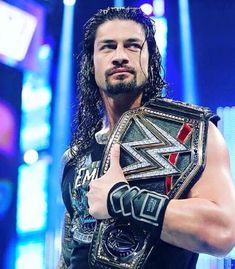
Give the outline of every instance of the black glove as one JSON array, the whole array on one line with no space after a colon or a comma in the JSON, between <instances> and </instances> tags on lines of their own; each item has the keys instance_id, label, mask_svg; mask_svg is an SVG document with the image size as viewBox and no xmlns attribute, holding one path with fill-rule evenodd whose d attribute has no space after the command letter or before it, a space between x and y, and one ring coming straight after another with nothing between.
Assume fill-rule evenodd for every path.
<instances>
[{"instance_id":1,"label":"black glove","mask_svg":"<svg viewBox=\"0 0 235 269\"><path fill-rule=\"evenodd\" d=\"M111 217L116 218L124 218L133 224L140 228L145 230L153 235L155 239L159 239L160 237L166 208L169 202L169 198L165 195L160 194L155 192L144 189L139 189L137 186L131 187L126 183L120 182L113 186L109 192L107 201L108 211Z\"/></svg>"}]
</instances>

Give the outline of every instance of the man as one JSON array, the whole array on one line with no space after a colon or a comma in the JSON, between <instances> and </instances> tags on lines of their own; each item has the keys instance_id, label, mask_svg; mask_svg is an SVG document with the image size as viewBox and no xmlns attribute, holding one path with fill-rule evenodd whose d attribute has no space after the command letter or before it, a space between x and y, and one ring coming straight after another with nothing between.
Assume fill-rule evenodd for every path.
<instances>
[{"instance_id":1,"label":"man","mask_svg":"<svg viewBox=\"0 0 235 269\"><path fill-rule=\"evenodd\" d=\"M198 253L206 253L219 256L227 254L235 244L235 220L231 217L235 211L235 193L230 171L228 153L223 138L213 123L209 122L206 151L206 166L198 181L191 188L183 199L169 199L166 195L130 186L120 165L120 146L116 144L112 147L110 159L110 167L104 175L98 176L103 151L109 137L120 118L127 111L135 109L149 102L154 96L161 100L161 90L166 85L160 75L160 57L154 37L154 30L151 20L138 9L132 8L110 8L100 11L89 20L85 27L84 53L81 62L81 71L79 79L80 97L80 105L75 120L75 130L69 153L65 157L66 163L62 183L62 192L67 211L65 215L65 226L61 260L59 268L89 268L89 263L92 255L89 251L96 227L96 220L100 220L113 218L128 223L128 225L148 231L151 230L151 238L154 249L145 255L145 264L140 265L144 268L196 268ZM150 222L136 217L134 210L142 210L144 197L151 195L160 203L151 204L151 208L157 212L157 218ZM127 268L123 263L132 261L135 257L130 256L128 250L124 257L117 258L117 267L109 263L109 256L104 264L99 266L93 263L94 268ZM122 204L120 211L115 209Z\"/></svg>"}]
</instances>

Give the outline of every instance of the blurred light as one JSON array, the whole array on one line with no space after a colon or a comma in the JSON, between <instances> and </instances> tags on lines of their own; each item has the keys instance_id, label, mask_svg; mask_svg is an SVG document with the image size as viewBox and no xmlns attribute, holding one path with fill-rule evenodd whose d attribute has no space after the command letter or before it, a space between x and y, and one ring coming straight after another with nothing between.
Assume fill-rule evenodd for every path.
<instances>
[{"instance_id":1,"label":"blurred light","mask_svg":"<svg viewBox=\"0 0 235 269\"><path fill-rule=\"evenodd\" d=\"M28 84L24 84L22 94L22 108L24 112L33 110L45 107L50 105L52 97L51 89L49 86L39 87L35 89L36 88L29 84L31 83L26 83Z\"/></svg>"},{"instance_id":2,"label":"blurred light","mask_svg":"<svg viewBox=\"0 0 235 269\"><path fill-rule=\"evenodd\" d=\"M124 7L124 0L114 0L114 6L117 7Z\"/></svg>"},{"instance_id":3,"label":"blurred light","mask_svg":"<svg viewBox=\"0 0 235 269\"><path fill-rule=\"evenodd\" d=\"M0 117L1 121L0 140L0 153L4 155L11 156L15 155L16 147L16 128L17 130L16 123L16 118L15 114L13 110L9 105L4 102L0 100Z\"/></svg>"},{"instance_id":4,"label":"blurred light","mask_svg":"<svg viewBox=\"0 0 235 269\"><path fill-rule=\"evenodd\" d=\"M20 242L17 244L16 253L16 260L15 269L23 269L21 268L28 269L32 269L32 267L35 269L40 269L45 268L44 261L44 242L45 241L41 240L38 242L30 242L28 241L24 242Z\"/></svg>"},{"instance_id":5,"label":"blurred light","mask_svg":"<svg viewBox=\"0 0 235 269\"><path fill-rule=\"evenodd\" d=\"M76 1L77 0L65 0L63 1L64 5L71 6L75 5Z\"/></svg>"},{"instance_id":6,"label":"blurred light","mask_svg":"<svg viewBox=\"0 0 235 269\"><path fill-rule=\"evenodd\" d=\"M43 123L39 125L34 124L36 125L34 126L25 128L21 130L20 144L22 149L25 150L32 148L34 148L38 150L48 147L49 143L49 137L51 132L51 128L50 124L47 123Z\"/></svg>"},{"instance_id":7,"label":"blurred light","mask_svg":"<svg viewBox=\"0 0 235 269\"><path fill-rule=\"evenodd\" d=\"M24 153L24 157L23 158L25 162L25 163L30 164L32 164L38 161L38 152L36 150L32 149L30 150L29 150Z\"/></svg>"},{"instance_id":8,"label":"blurred light","mask_svg":"<svg viewBox=\"0 0 235 269\"><path fill-rule=\"evenodd\" d=\"M52 93L51 88L46 78L40 76L29 71L25 71L24 75L24 79L22 93L22 109L21 128L20 139L21 151L23 152L33 148L38 151L39 150L46 149L49 145L50 134L51 132L50 123L51 107ZM51 50L48 45L41 46L42 57L46 57ZM41 63L43 67L44 60L42 60ZM47 61L51 59L50 58L45 60Z\"/></svg>"},{"instance_id":9,"label":"blurred light","mask_svg":"<svg viewBox=\"0 0 235 269\"><path fill-rule=\"evenodd\" d=\"M0 221L9 208L11 204L13 195L13 185L11 181L9 180L4 179L0 178Z\"/></svg>"},{"instance_id":10,"label":"blurred light","mask_svg":"<svg viewBox=\"0 0 235 269\"><path fill-rule=\"evenodd\" d=\"M164 17L158 17L155 16L150 18L154 20L155 26L157 30L155 34L155 37L158 48L162 58L162 63L164 67L165 63L167 50L167 31L168 33L167 19Z\"/></svg>"},{"instance_id":11,"label":"blurred light","mask_svg":"<svg viewBox=\"0 0 235 269\"><path fill-rule=\"evenodd\" d=\"M153 6L147 3L143 4L140 6L140 7L143 12L147 15L151 15L153 12Z\"/></svg>"},{"instance_id":12,"label":"blurred light","mask_svg":"<svg viewBox=\"0 0 235 269\"><path fill-rule=\"evenodd\" d=\"M38 54L39 59L43 59L41 60L47 59L49 58L51 53L51 49L49 45L45 44L46 45L41 46Z\"/></svg>"},{"instance_id":13,"label":"blurred light","mask_svg":"<svg viewBox=\"0 0 235 269\"><path fill-rule=\"evenodd\" d=\"M48 218L47 233L50 233L56 236L58 229L61 230L61 220L64 214L64 206L62 202L60 187L57 180L61 175L61 157L68 146L70 138L71 106L73 87L72 79L74 75L72 66L73 58L73 37L74 15L75 10L74 6L64 6L63 20L62 21L61 41L59 49L57 76L54 98L53 114L52 121L53 130L51 140L52 141L51 148L51 154L53 157L53 162L50 171L50 181L48 181L48 194L50 199L48 201ZM56 246L55 242L51 241L52 247L47 252L50 258L47 261L46 268L55 268L58 261L59 251Z\"/></svg>"},{"instance_id":14,"label":"blurred light","mask_svg":"<svg viewBox=\"0 0 235 269\"><path fill-rule=\"evenodd\" d=\"M16 66L18 62L15 60L6 56L4 57L0 57L0 60L7 65L12 67ZM0 54L1 56L1 52Z\"/></svg>"},{"instance_id":15,"label":"blurred light","mask_svg":"<svg viewBox=\"0 0 235 269\"><path fill-rule=\"evenodd\" d=\"M37 19L32 15L20 9L13 6L0 1L0 41L1 39L0 46L0 53L14 60L18 61L22 61L25 57L37 25ZM17 44L17 49L15 48Z\"/></svg>"},{"instance_id":16,"label":"blurred light","mask_svg":"<svg viewBox=\"0 0 235 269\"><path fill-rule=\"evenodd\" d=\"M27 165L21 165L19 168L18 189L17 200L17 231L19 235L35 231L44 231L46 226L47 212L47 184L48 164L45 160L41 160L29 166Z\"/></svg>"},{"instance_id":17,"label":"blurred light","mask_svg":"<svg viewBox=\"0 0 235 269\"><path fill-rule=\"evenodd\" d=\"M155 16L160 17L164 16L165 12L165 5L164 0L154 0L153 3L153 12Z\"/></svg>"},{"instance_id":18,"label":"blurred light","mask_svg":"<svg viewBox=\"0 0 235 269\"><path fill-rule=\"evenodd\" d=\"M188 102L186 103L198 104L198 92L196 88L196 83L194 66L193 47L191 28L191 24L189 6L188 0L179 0L179 16L180 26L181 56L182 60L183 94L183 101Z\"/></svg>"}]
</instances>

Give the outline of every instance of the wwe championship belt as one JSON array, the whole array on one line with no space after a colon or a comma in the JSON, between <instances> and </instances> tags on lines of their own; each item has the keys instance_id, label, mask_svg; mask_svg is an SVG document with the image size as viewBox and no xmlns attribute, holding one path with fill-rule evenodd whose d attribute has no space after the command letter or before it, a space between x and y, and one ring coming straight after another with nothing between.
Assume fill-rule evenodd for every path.
<instances>
[{"instance_id":1,"label":"wwe championship belt","mask_svg":"<svg viewBox=\"0 0 235 269\"><path fill-rule=\"evenodd\" d=\"M113 144L120 143L121 147L121 155L120 162L126 178L131 186L135 186L166 195L171 199L183 198L199 178L205 166L205 152L208 124L208 119L212 116L211 112L207 109L178 102L166 99L157 99L148 105L126 112L119 121L112 134L109 140L105 150L100 171L100 176L106 173L109 167L110 155L110 151ZM138 229L129 223L122 220L109 219L98 222L94 234L89 256L89 260L91 268L100 268L107 269L114 268L137 269L142 268L153 247L156 247L157 242L151 242L151 237L148 231Z\"/></svg>"}]
</instances>

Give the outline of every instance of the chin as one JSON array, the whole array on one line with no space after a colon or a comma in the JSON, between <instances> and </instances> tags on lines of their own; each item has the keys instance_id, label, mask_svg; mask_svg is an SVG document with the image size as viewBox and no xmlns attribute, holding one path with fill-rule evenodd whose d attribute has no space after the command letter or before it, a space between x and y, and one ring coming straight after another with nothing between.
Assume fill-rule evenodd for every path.
<instances>
[{"instance_id":1,"label":"chin","mask_svg":"<svg viewBox=\"0 0 235 269\"><path fill-rule=\"evenodd\" d=\"M112 84L108 84L106 88L106 93L110 95L114 95L125 94L129 93L134 92L138 89L137 88L135 81L132 81L128 82L124 82Z\"/></svg>"}]
</instances>

